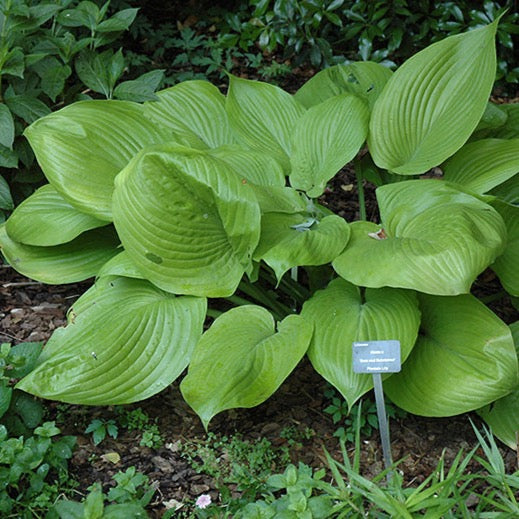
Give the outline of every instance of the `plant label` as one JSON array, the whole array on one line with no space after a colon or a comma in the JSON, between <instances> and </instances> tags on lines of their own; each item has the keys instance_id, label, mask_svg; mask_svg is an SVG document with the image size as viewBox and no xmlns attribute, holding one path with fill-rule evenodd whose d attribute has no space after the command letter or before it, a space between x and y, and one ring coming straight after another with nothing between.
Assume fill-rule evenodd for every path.
<instances>
[{"instance_id":1,"label":"plant label","mask_svg":"<svg viewBox=\"0 0 519 519\"><path fill-rule=\"evenodd\" d=\"M377 341L353 342L353 369L355 373L366 373L371 374L382 373L392 373L399 372L401 368L400 343L398 340L381 340Z\"/></svg>"}]
</instances>

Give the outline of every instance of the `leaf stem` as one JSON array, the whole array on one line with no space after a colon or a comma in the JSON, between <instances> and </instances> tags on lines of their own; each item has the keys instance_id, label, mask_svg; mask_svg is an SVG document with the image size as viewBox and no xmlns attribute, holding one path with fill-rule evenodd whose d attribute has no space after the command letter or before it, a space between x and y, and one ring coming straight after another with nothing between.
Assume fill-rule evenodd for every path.
<instances>
[{"instance_id":1,"label":"leaf stem","mask_svg":"<svg viewBox=\"0 0 519 519\"><path fill-rule=\"evenodd\" d=\"M359 206L360 220L366 220L366 212L365 197L362 171L361 162L358 158L354 162L354 167L357 183Z\"/></svg>"}]
</instances>

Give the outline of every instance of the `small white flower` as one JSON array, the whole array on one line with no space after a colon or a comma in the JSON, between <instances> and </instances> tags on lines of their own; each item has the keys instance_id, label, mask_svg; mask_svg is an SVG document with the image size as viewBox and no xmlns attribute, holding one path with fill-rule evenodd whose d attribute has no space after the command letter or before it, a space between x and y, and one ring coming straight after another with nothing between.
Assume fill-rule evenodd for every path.
<instances>
[{"instance_id":1,"label":"small white flower","mask_svg":"<svg viewBox=\"0 0 519 519\"><path fill-rule=\"evenodd\" d=\"M197 499L195 503L195 506L201 509L205 509L207 507L211 504L211 499L210 495L206 494L201 494Z\"/></svg>"}]
</instances>

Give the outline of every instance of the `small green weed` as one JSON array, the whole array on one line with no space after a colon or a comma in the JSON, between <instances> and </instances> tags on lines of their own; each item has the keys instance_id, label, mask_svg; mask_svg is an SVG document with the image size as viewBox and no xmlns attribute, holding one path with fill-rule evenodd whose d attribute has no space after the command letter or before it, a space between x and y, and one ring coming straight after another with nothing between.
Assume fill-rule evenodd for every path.
<instances>
[{"instance_id":1,"label":"small green weed","mask_svg":"<svg viewBox=\"0 0 519 519\"><path fill-rule=\"evenodd\" d=\"M230 511L234 511L254 499L265 489L265 483L275 469L288 465L290 461L288 449L276 449L266 437L253 441L243 440L240 434L230 437L225 436L219 437L213 433L209 433L206 440L198 442L190 442L184 445L181 452L183 456L197 472L206 474L214 478L215 484L220 494L221 501ZM231 486L243 494L238 500L232 498Z\"/></svg>"},{"instance_id":2,"label":"small green weed","mask_svg":"<svg viewBox=\"0 0 519 519\"><path fill-rule=\"evenodd\" d=\"M93 419L84 432L87 434L92 433L93 442L96 445L100 444L106 437L107 435L115 439L118 437L119 430L114 419Z\"/></svg>"},{"instance_id":3,"label":"small green weed","mask_svg":"<svg viewBox=\"0 0 519 519\"><path fill-rule=\"evenodd\" d=\"M55 502L59 495L68 494L77 484L68 474L67 460L71 458L76 439L72 436L58 436L60 431L53 422L47 422L34 430L34 435L29 437L9 437L5 426L0 425L0 517L43 517L43 513Z\"/></svg>"},{"instance_id":4,"label":"small green weed","mask_svg":"<svg viewBox=\"0 0 519 519\"><path fill-rule=\"evenodd\" d=\"M123 407L116 408L121 426L126 428L129 430L136 430L140 431L142 435L140 441L140 445L155 449L161 447L164 443L164 439L156 422L151 420L149 416L140 408L136 408L130 410Z\"/></svg>"},{"instance_id":5,"label":"small green weed","mask_svg":"<svg viewBox=\"0 0 519 519\"><path fill-rule=\"evenodd\" d=\"M331 385L324 391L324 396L330 400L330 404L322 411L331 415L334 424L341 424L334 433L334 436L347 442L353 442L358 425L360 428L360 432L363 437L370 437L374 430L378 430L378 423L376 403L372 400L365 399L362 405L362 412L360 415L356 412L359 407L359 403L355 404L349 412L347 403ZM402 418L406 416L406 412L386 400L386 411L388 418ZM360 420L359 424L356 420Z\"/></svg>"},{"instance_id":6,"label":"small green weed","mask_svg":"<svg viewBox=\"0 0 519 519\"><path fill-rule=\"evenodd\" d=\"M107 494L103 494L100 483L95 483L90 487L87 496L80 502L64 499L60 500L54 505L53 509L62 519L103 517L115 519L140 518L149 518L145 508L150 502L156 489L153 485L149 485L149 481L147 476L139 472L132 466L124 472L120 471L112 477L118 484L109 490Z\"/></svg>"}]
</instances>

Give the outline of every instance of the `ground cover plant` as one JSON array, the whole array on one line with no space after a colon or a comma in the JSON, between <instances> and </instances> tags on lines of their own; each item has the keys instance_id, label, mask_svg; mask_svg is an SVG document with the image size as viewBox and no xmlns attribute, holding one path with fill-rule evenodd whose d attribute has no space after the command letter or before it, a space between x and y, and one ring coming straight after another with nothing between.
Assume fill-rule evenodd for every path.
<instances>
[{"instance_id":1,"label":"ground cover plant","mask_svg":"<svg viewBox=\"0 0 519 519\"><path fill-rule=\"evenodd\" d=\"M488 103L495 76L494 24L437 42L407 61L393 74L378 63L362 62L325 69L292 96L276 86L231 76L226 97L209 82L188 81L158 93L158 100L139 103L111 100L81 101L37 120L24 132L49 182L20 205L0 230L0 244L7 261L22 274L47 283L68 283L96 276L98 281L71 307L68 326L53 333L34 369L16 385L19 389L45 398L83 404L120 404L145 399L167 387L188 367L180 390L206 426L217 413L235 407L253 407L270 397L306 353L315 369L341 393L350 407L373 386L370 379L351 371L351 343L356 340L399 339L405 361L402 371L383 382L391 401L408 412L428 416L449 416L478 409L504 442L515 447L516 414L503 411L517 405L518 373L514 331L469 292L480 272L492 267L510 295L517 297L517 159L517 104L504 109ZM365 177L376 183L381 223L368 222L362 209L360 221L349 223L318 203L333 175L353 159L361 188ZM437 166L443 171L443 179L426 178Z\"/></svg>"},{"instance_id":2,"label":"ground cover plant","mask_svg":"<svg viewBox=\"0 0 519 519\"><path fill-rule=\"evenodd\" d=\"M31 0L1 0L0 5L0 220L5 220L5 214L42 183L42 175L34 163L34 155L22 134L27 125L58 108L75 101L99 96L140 101L154 98L153 93L162 78L162 70L156 70L127 81L120 81L128 68L128 61L119 47L121 36L135 20L138 9L129 7L115 11L110 9L110 1L98 5L91 1L66 0L44 2Z\"/></svg>"}]
</instances>

